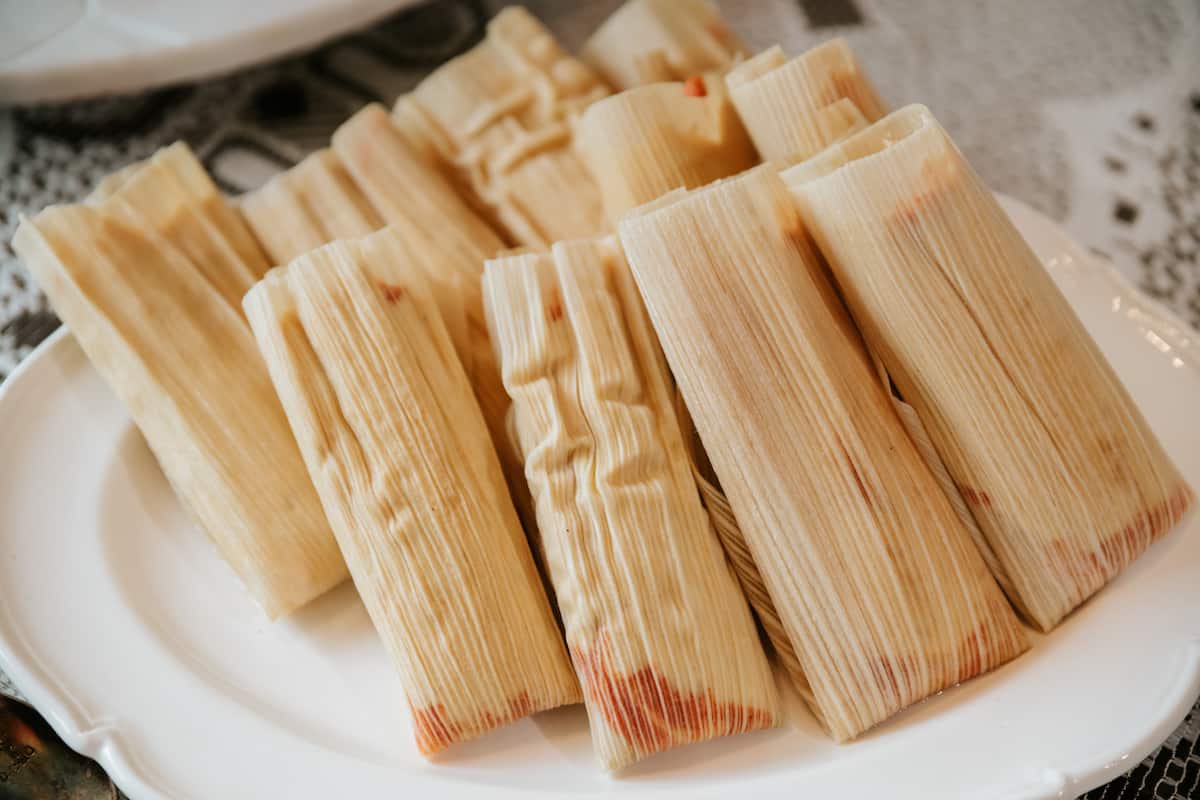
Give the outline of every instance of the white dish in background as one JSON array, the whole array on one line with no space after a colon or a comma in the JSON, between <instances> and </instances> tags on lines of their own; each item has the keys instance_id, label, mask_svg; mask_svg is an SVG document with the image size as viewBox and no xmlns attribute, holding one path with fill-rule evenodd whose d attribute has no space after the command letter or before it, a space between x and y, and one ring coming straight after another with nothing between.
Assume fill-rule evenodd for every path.
<instances>
[{"instance_id":1,"label":"white dish in background","mask_svg":"<svg viewBox=\"0 0 1200 800\"><path fill-rule=\"evenodd\" d=\"M0 103L25 103L63 100L103 94L129 92L221 73L309 46L367 24L416 0L102 0L0 0Z\"/></svg>"},{"instance_id":2,"label":"white dish in background","mask_svg":"<svg viewBox=\"0 0 1200 800\"><path fill-rule=\"evenodd\" d=\"M1195 513L1094 599L1017 661L908 710L853 744L839 746L824 737L789 688L787 727L674 750L651 759L614 781L593 764L584 713L579 706L541 714L452 749L435 765L420 759L412 743L406 702L352 586L346 585L286 622L268 624L198 530L188 523L141 437L68 333L59 332L0 387L0 437L6 456L0 467L0 664L70 746L98 760L133 800L165 798L489 797L607 793L628 798L699 797L990 798L1071 797L1115 777L1159 745L1183 717L1200 689L1200 524ZM1200 349L1189 333L1072 243L1055 225L1021 204L1005 203L1193 486L1200 486Z\"/></svg>"}]
</instances>

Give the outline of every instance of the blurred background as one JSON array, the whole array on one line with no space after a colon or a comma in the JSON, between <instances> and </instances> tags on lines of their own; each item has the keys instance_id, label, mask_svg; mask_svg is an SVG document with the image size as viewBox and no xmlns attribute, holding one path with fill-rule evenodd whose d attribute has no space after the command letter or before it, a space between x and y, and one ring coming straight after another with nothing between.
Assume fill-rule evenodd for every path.
<instances>
[{"instance_id":1,"label":"blurred background","mask_svg":"<svg viewBox=\"0 0 1200 800\"><path fill-rule=\"evenodd\" d=\"M0 0L0 381L59 324L8 245L20 215L53 203L79 200L105 175L178 139L188 141L225 191L235 194L256 186L327 142L336 126L368 101L392 102L434 67L479 40L487 19L504 3L494 0L436 0L420 3L379 0L299 0L288 7L306 22L255 30L280 2L109 0ZM846 36L890 106L918 101L930 106L989 184L1051 215L1083 243L1111 259L1122 273L1193 326L1200 327L1200 3L1195 0L722 0L717 5L752 51L778 43L791 55L834 35ZM0 799L117 797L99 767L69 753L35 712L0 695ZM1163 747L1124 778L1089 794L1088 798L1200 797L1200 716L1194 711ZM575 49L621 0L526 0L525 5L550 26L568 49ZM108 83L122 93L63 102L60 98L90 93ZM0 673L0 694L19 698L19 691ZM206 75L189 83L181 75Z\"/></svg>"}]
</instances>

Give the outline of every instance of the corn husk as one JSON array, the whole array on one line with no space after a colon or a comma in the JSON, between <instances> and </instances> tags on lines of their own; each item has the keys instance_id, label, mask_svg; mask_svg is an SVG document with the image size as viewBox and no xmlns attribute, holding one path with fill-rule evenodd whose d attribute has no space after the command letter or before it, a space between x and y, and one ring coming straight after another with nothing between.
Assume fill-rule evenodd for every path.
<instances>
[{"instance_id":1,"label":"corn husk","mask_svg":"<svg viewBox=\"0 0 1200 800\"><path fill-rule=\"evenodd\" d=\"M677 188L695 188L747 169L758 162L757 155L728 97L720 77L694 77L686 83L662 83L630 90L596 102L584 113L577 130L576 145L600 187L606 212L613 222L625 212Z\"/></svg>"},{"instance_id":2,"label":"corn husk","mask_svg":"<svg viewBox=\"0 0 1200 800\"><path fill-rule=\"evenodd\" d=\"M623 219L620 237L675 376L811 688L810 704L836 740L849 739L913 702L1005 662L1027 648L1024 633L964 527L899 422L859 340L827 284L782 182L768 166L690 194L678 192Z\"/></svg>"},{"instance_id":3,"label":"corn husk","mask_svg":"<svg viewBox=\"0 0 1200 800\"><path fill-rule=\"evenodd\" d=\"M615 239L557 243L551 253L518 255L489 261L485 277L487 308L513 406L515 427L536 501L539 527L572 658L583 687L597 756L607 770L620 769L652 753L683 744L776 725L779 717L778 695L749 610L711 529L694 482L664 362Z\"/></svg>"},{"instance_id":4,"label":"corn husk","mask_svg":"<svg viewBox=\"0 0 1200 800\"><path fill-rule=\"evenodd\" d=\"M609 93L591 70L562 50L545 27L521 7L508 7L490 21L484 42L434 71L415 90L398 101L394 114L396 123L408 145L443 170L501 225L513 242L543 249L558 240L593 236L608 228L598 190L572 147L572 125L586 106Z\"/></svg>"},{"instance_id":5,"label":"corn husk","mask_svg":"<svg viewBox=\"0 0 1200 800\"><path fill-rule=\"evenodd\" d=\"M132 165L102 181L87 202L124 218L133 226L146 225L174 245L226 300L240 313L242 296L271 267L266 256L241 218L227 202L186 145L177 143L159 151L151 158Z\"/></svg>"},{"instance_id":6,"label":"corn husk","mask_svg":"<svg viewBox=\"0 0 1200 800\"><path fill-rule=\"evenodd\" d=\"M386 224L402 229L410 241L422 241L444 253L454 255L458 263L474 262L469 279L478 285L483 262L505 248L504 241L459 195L455 187L407 143L382 106L372 103L360 111L333 134L332 147L358 186Z\"/></svg>"},{"instance_id":7,"label":"corn husk","mask_svg":"<svg viewBox=\"0 0 1200 800\"><path fill-rule=\"evenodd\" d=\"M310 155L295 166L271 179L268 183L240 199L241 212L274 264L285 264L305 253L335 239L365 236L383 226L383 220L353 180L338 156L331 149L322 149Z\"/></svg>"},{"instance_id":8,"label":"corn husk","mask_svg":"<svg viewBox=\"0 0 1200 800\"><path fill-rule=\"evenodd\" d=\"M188 255L202 210L188 205L159 165L186 155L185 149L174 149L131 176L109 198L90 205L54 206L21 223L13 244L92 363L131 414L180 499L269 616L276 617L292 611L345 579L346 569L247 324L224 290L254 269L248 264L224 281L213 273L218 264L197 265ZM233 252L234 246L218 246L219 232L210 228L212 249ZM158 210L148 201L157 195L164 201Z\"/></svg>"},{"instance_id":9,"label":"corn husk","mask_svg":"<svg viewBox=\"0 0 1200 800\"><path fill-rule=\"evenodd\" d=\"M480 284L484 262L504 249L503 240L458 195L452 185L409 147L383 107L371 104L341 126L333 137L333 148L391 230L416 254L430 284L458 297L457 314L465 320L465 344L457 350L475 391L501 462L521 519L531 532L535 531L532 504L520 456L508 435L507 422L510 401L504 390L487 327ZM444 319L456 311L442 303Z\"/></svg>"},{"instance_id":10,"label":"corn husk","mask_svg":"<svg viewBox=\"0 0 1200 800\"><path fill-rule=\"evenodd\" d=\"M1174 525L1195 499L1121 385L1031 249L927 109L911 105L784 175L871 347L908 403L916 409L940 456L982 528L981 548L993 559L1015 605L1038 627L1047 631Z\"/></svg>"},{"instance_id":11,"label":"corn husk","mask_svg":"<svg viewBox=\"0 0 1200 800\"><path fill-rule=\"evenodd\" d=\"M418 749L428 755L540 710L578 701L581 697L563 643L503 480L500 467L469 383L418 266L371 248L382 240L372 236L366 242L342 241L325 246L270 274L246 296L246 310L306 462L366 608L401 679L410 704Z\"/></svg>"},{"instance_id":12,"label":"corn husk","mask_svg":"<svg viewBox=\"0 0 1200 800\"><path fill-rule=\"evenodd\" d=\"M681 80L700 73L727 70L747 51L723 19L714 4L705 0L628 0L597 29L581 49L581 58L592 67L611 85L622 90L657 82Z\"/></svg>"},{"instance_id":13,"label":"corn husk","mask_svg":"<svg viewBox=\"0 0 1200 800\"><path fill-rule=\"evenodd\" d=\"M793 164L811 157L829 145L883 117L888 110L845 40L836 37L787 62L779 46L768 49L730 71L725 79L733 102L763 160Z\"/></svg>"}]
</instances>

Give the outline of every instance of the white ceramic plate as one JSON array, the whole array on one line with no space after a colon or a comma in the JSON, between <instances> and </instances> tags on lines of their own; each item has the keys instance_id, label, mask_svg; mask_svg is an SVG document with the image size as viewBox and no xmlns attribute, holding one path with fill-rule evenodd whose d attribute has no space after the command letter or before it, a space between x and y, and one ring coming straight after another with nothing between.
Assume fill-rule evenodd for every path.
<instances>
[{"instance_id":1,"label":"white ceramic plate","mask_svg":"<svg viewBox=\"0 0 1200 800\"><path fill-rule=\"evenodd\" d=\"M224 72L300 49L364 25L416 0L0 0L0 104L63 100L106 93L127 92Z\"/></svg>"},{"instance_id":2,"label":"white ceramic plate","mask_svg":"<svg viewBox=\"0 0 1200 800\"><path fill-rule=\"evenodd\" d=\"M652 758L618 781L604 777L593 764L584 713L579 707L544 713L456 748L435 766L420 759L412 743L406 704L353 587L346 585L286 622L269 625L198 530L189 525L138 432L68 334L59 334L40 348L0 391L0 664L70 746L98 760L132 798L516 797L536 793L679 797L996 798L1073 796L1130 768L1168 735L1200 692L1200 528L1194 514L1074 616L1015 663L918 705L851 745L833 745L790 693L787 727L680 749ZM1180 325L1128 288L1034 211L1010 201L1008 207L1192 484L1200 487L1200 349Z\"/></svg>"}]
</instances>

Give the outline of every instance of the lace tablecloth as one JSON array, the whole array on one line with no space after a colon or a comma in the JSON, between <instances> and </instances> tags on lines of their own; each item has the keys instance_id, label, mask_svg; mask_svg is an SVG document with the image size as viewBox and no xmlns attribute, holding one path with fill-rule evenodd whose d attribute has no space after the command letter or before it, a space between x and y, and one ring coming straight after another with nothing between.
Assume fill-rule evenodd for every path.
<instances>
[{"instance_id":1,"label":"lace tablecloth","mask_svg":"<svg viewBox=\"0 0 1200 800\"><path fill-rule=\"evenodd\" d=\"M1038 207L1062 223L1077 239L1108 257L1140 287L1200 329L1200 4L1192 0L1004 0L723 0L721 9L754 49L779 42L793 54L830 35L846 35L892 106L919 100L931 107L991 186ZM476 41L496 0L439 0L298 57L193 86L58 106L0 109L0 381L59 323L7 244L20 216L50 203L79 200L100 177L177 139L187 140L227 191L240 193L325 143L336 126L366 101L391 101L439 63ZM15 725L42 744L45 761L72 759L36 716L0 698L0 798L105 797L114 795L99 769L87 763L40 769L8 738ZM1200 704L1162 747L1125 776L1088 794L1087 798L1192 798L1200 796ZM552 27L568 47L575 47L620 1L526 0L525 4ZM19 698L18 689L0 672L0 693Z\"/></svg>"}]
</instances>

